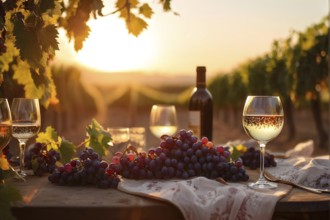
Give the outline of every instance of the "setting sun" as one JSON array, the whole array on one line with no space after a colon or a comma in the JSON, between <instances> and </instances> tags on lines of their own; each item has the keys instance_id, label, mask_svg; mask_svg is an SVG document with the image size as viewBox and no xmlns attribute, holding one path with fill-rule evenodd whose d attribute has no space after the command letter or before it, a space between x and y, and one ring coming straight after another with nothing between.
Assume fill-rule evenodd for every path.
<instances>
[{"instance_id":1,"label":"setting sun","mask_svg":"<svg viewBox=\"0 0 330 220\"><path fill-rule=\"evenodd\" d=\"M82 64L88 67L107 72L115 72L143 70L153 62L155 44L150 34L144 33L138 37L128 34L123 20L114 16L110 16L104 18L88 22L91 29L90 35L84 43L83 49L77 53L77 60Z\"/></svg>"},{"instance_id":2,"label":"setting sun","mask_svg":"<svg viewBox=\"0 0 330 220\"><path fill-rule=\"evenodd\" d=\"M89 37L84 41L82 51L74 52L73 40L68 41L65 31L61 30L59 35L60 49L57 53L56 60L60 62L84 66L105 72L139 72L155 74L188 75L194 72L195 65L207 65L208 76L230 71L247 60L269 51L273 41L286 38L291 30L302 31L309 25L318 21L328 13L327 4L325 0L317 4L307 0L277 1L268 1L261 4L259 0L240 1L241 7L237 8L237 3L230 1L215 1L207 0L202 4L197 0L191 0L187 6L186 1L173 1L173 10L181 15L176 16L171 13L165 13L159 8L155 7L155 13L151 19L145 19L149 27L137 37L129 34L124 21L115 14L87 22L91 29ZM106 11L111 11L110 5ZM295 9L298 4L300 9ZM196 16L196 11L201 16ZM242 25L242 21L248 21Z\"/></svg>"}]
</instances>

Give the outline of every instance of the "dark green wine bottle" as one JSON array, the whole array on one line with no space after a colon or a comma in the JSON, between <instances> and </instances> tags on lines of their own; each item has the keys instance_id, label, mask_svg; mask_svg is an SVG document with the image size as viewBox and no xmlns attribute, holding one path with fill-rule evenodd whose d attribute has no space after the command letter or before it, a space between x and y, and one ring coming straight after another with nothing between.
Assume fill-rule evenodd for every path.
<instances>
[{"instance_id":1,"label":"dark green wine bottle","mask_svg":"<svg viewBox=\"0 0 330 220\"><path fill-rule=\"evenodd\" d=\"M191 97L189 101L189 129L193 131L196 136L200 138L206 136L210 141L212 140L213 126L213 102L212 95L206 87L206 66L198 66L196 69L197 74L196 81L196 86L193 91Z\"/></svg>"}]
</instances>

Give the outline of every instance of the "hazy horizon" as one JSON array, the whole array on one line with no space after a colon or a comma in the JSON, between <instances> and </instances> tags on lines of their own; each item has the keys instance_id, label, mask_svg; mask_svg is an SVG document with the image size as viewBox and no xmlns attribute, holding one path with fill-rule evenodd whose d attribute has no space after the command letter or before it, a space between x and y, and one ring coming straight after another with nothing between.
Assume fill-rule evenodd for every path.
<instances>
[{"instance_id":1,"label":"hazy horizon","mask_svg":"<svg viewBox=\"0 0 330 220\"><path fill-rule=\"evenodd\" d=\"M242 0L235 1L223 0L216 1L210 0L201 1L193 0L188 2L177 0L172 0L173 11L178 12L181 16L176 16L171 13L162 12L160 5L150 0L150 4L155 7L155 13L151 19L147 20L149 27L137 38L128 34L124 22L116 14L99 19L90 21L91 29L90 36L84 43L84 48L77 53L73 49L73 42L68 42L63 31L60 31L60 48L55 57L57 61L83 65L87 67L110 72L135 72L188 75L195 72L196 65L205 65L210 76L223 72L227 72L249 59L262 55L270 50L273 41L287 38L291 30L304 31L308 27L322 20L329 12L329 2L325 0L312 1L308 0L292 0L288 1L282 0L267 0L263 1L253 0L248 1Z\"/></svg>"}]
</instances>

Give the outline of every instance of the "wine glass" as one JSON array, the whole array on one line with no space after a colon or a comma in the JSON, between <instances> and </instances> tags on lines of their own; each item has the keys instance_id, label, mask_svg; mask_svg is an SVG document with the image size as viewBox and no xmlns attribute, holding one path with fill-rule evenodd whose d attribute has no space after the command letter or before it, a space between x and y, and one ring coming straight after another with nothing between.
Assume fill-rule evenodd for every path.
<instances>
[{"instance_id":1,"label":"wine glass","mask_svg":"<svg viewBox=\"0 0 330 220\"><path fill-rule=\"evenodd\" d=\"M155 137L159 138L163 135L173 135L177 130L177 124L176 109L174 105L153 105L151 110L150 117L150 128L151 132Z\"/></svg>"},{"instance_id":2,"label":"wine glass","mask_svg":"<svg viewBox=\"0 0 330 220\"><path fill-rule=\"evenodd\" d=\"M19 142L20 157L19 155L20 163L18 173L21 177L25 177L27 175L24 169L24 159L26 142L31 138L35 136L39 131L41 123L40 110L39 103L38 99L18 98L14 98L12 104L11 108L12 120L13 137L17 139Z\"/></svg>"},{"instance_id":3,"label":"wine glass","mask_svg":"<svg viewBox=\"0 0 330 220\"><path fill-rule=\"evenodd\" d=\"M146 147L146 143L145 128L143 127L131 127L129 128L130 136L130 145L131 145L137 148L137 152L147 151Z\"/></svg>"},{"instance_id":4,"label":"wine glass","mask_svg":"<svg viewBox=\"0 0 330 220\"><path fill-rule=\"evenodd\" d=\"M8 102L8 100L4 98L0 98L0 154L2 154L2 150L6 147L9 142L11 138L12 132L12 121L10 109ZM0 182L4 184L4 180L2 176L0 176ZM1 173L0 173L1 175L3 174Z\"/></svg>"},{"instance_id":5,"label":"wine glass","mask_svg":"<svg viewBox=\"0 0 330 220\"><path fill-rule=\"evenodd\" d=\"M112 157L116 154L116 152L123 152L128 146L130 142L130 129L127 127L111 127L113 128L108 128L108 130L111 135L110 147L108 151L108 154L106 158L107 160L111 161Z\"/></svg>"},{"instance_id":6,"label":"wine glass","mask_svg":"<svg viewBox=\"0 0 330 220\"><path fill-rule=\"evenodd\" d=\"M284 121L284 115L282 105L279 96L248 96L245 103L243 111L243 126L246 133L253 139L257 141L260 147L260 176L258 181L254 183L249 184L249 187L256 189L269 189L276 188L278 184L267 181L263 176L264 172L264 157L266 144L273 139L278 136L281 131L283 127Z\"/></svg>"}]
</instances>

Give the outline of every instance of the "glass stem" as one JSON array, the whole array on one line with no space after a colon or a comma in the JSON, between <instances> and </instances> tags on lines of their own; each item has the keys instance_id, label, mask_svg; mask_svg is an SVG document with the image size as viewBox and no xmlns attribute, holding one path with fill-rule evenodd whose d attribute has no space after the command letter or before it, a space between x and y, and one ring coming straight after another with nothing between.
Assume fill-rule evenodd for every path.
<instances>
[{"instance_id":1,"label":"glass stem","mask_svg":"<svg viewBox=\"0 0 330 220\"><path fill-rule=\"evenodd\" d=\"M24 164L25 154L25 150L26 142L21 140L19 140L20 154L20 166L19 173L22 173L24 169Z\"/></svg>"},{"instance_id":2,"label":"glass stem","mask_svg":"<svg viewBox=\"0 0 330 220\"><path fill-rule=\"evenodd\" d=\"M259 180L265 180L264 177L264 160L265 150L266 144L260 144L260 175Z\"/></svg>"}]
</instances>

